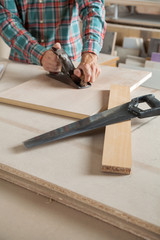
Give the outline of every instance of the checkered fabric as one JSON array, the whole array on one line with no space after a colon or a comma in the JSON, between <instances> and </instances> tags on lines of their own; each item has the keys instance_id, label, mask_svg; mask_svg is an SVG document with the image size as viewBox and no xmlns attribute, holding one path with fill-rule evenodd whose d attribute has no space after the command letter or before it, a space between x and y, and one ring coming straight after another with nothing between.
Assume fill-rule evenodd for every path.
<instances>
[{"instance_id":1,"label":"checkered fabric","mask_svg":"<svg viewBox=\"0 0 160 240\"><path fill-rule=\"evenodd\" d=\"M10 59L17 61L35 64L40 64L41 57L44 52L52 47L57 42L61 43L61 44L64 49L72 59L76 60L80 59L81 53L86 51L95 53L98 55L101 49L105 30L105 17L104 0L27 0L0 0L0 34L4 40L11 48ZM81 18L83 24L82 37L81 37L79 25L79 18Z\"/></svg>"}]
</instances>

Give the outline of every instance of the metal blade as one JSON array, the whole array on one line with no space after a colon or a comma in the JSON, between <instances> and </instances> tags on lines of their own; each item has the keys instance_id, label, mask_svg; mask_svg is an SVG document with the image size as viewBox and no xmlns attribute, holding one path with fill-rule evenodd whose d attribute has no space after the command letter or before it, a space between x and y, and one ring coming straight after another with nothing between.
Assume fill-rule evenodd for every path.
<instances>
[{"instance_id":1,"label":"metal blade","mask_svg":"<svg viewBox=\"0 0 160 240\"><path fill-rule=\"evenodd\" d=\"M112 124L132 119L132 118L136 117L134 114L128 111L128 107L129 103L127 103L120 106L104 111L94 115L75 122L65 126L59 128L49 132L43 134L28 140L24 142L24 147L29 148L43 144L66 138L75 135L82 133Z\"/></svg>"}]
</instances>

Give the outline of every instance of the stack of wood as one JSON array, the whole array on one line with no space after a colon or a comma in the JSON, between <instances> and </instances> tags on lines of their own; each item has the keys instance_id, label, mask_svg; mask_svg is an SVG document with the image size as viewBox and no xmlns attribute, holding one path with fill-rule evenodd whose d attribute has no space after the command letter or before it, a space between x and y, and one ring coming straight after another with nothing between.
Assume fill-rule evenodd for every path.
<instances>
[{"instance_id":1,"label":"stack of wood","mask_svg":"<svg viewBox=\"0 0 160 240\"><path fill-rule=\"evenodd\" d=\"M152 73L152 78L147 81L147 82L143 84L144 86L153 88L160 89L160 80L159 82L160 74L160 39L156 38L151 38L148 42L148 49L146 44L145 46L142 38L129 38L125 37L123 42L123 46L121 47L117 47L117 51L120 58L119 68L120 67L127 68L136 69L144 71L151 71Z\"/></svg>"}]
</instances>

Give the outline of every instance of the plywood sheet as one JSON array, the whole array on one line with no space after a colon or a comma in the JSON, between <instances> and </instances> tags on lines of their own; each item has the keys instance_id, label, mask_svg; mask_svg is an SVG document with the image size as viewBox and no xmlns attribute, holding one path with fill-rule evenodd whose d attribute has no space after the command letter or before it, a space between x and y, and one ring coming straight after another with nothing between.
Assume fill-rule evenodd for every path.
<instances>
[{"instance_id":1,"label":"plywood sheet","mask_svg":"<svg viewBox=\"0 0 160 240\"><path fill-rule=\"evenodd\" d=\"M53 144L49 144L28 151L24 149L21 143L25 140L45 132L75 121L74 120L41 112L0 104L0 143L0 177L38 193L44 195L61 203L72 207L111 224L144 238L158 240L160 235L160 213L159 209L160 195L159 179L160 169L160 163L159 159L160 153L160 137L159 118L148 119L147 123L143 120L136 120L132 134L133 166L131 175L124 176L120 176L101 173L101 164L103 148L104 130L102 130L60 141ZM160 92L155 92L156 97L160 99ZM143 90L142 94L149 93ZM139 90L138 95L142 95ZM141 127L138 123L141 122Z\"/></svg>"},{"instance_id":2,"label":"plywood sheet","mask_svg":"<svg viewBox=\"0 0 160 240\"><path fill-rule=\"evenodd\" d=\"M146 6L152 6L150 7L154 6L156 7L160 6L159 0L127 0L129 1L123 0L106 0L106 5L107 3L116 4L122 5L133 6L143 6L141 5Z\"/></svg>"},{"instance_id":3,"label":"plywood sheet","mask_svg":"<svg viewBox=\"0 0 160 240\"><path fill-rule=\"evenodd\" d=\"M0 102L28 108L35 109L47 112L52 113L78 118L83 118L98 112L106 108L107 103L108 99L107 90L109 90L111 84L119 84L128 86L132 90L134 89L147 80L152 75L148 72L144 72L125 69L121 69L105 66L101 66L102 71L100 76L95 83L93 83L91 88L83 89L74 89L69 86L58 81L53 79L49 78L46 73L39 68L39 76L38 74L32 79L24 83L0 93ZM29 70L30 66L24 67ZM12 80L12 75L10 75L10 79ZM5 81L5 78L2 80ZM23 66L21 70L22 72Z\"/></svg>"},{"instance_id":4,"label":"plywood sheet","mask_svg":"<svg viewBox=\"0 0 160 240\"><path fill-rule=\"evenodd\" d=\"M0 79L1 79L6 69L7 65L7 61L0 61Z\"/></svg>"},{"instance_id":5,"label":"plywood sheet","mask_svg":"<svg viewBox=\"0 0 160 240\"><path fill-rule=\"evenodd\" d=\"M116 42L117 34L116 32L112 32L106 31L103 43L103 46L101 50L101 53L109 54L113 55L114 54L115 46Z\"/></svg>"},{"instance_id":6,"label":"plywood sheet","mask_svg":"<svg viewBox=\"0 0 160 240\"><path fill-rule=\"evenodd\" d=\"M109 23L107 24L107 28L109 31L113 31L117 32L117 39L116 44L120 46L124 43L123 42L124 37L141 37L146 41L152 37L153 38L160 38L160 29L156 28L158 29L143 27L128 26L120 24L113 24ZM128 2L126 1L125 1L126 3Z\"/></svg>"},{"instance_id":7,"label":"plywood sheet","mask_svg":"<svg viewBox=\"0 0 160 240\"><path fill-rule=\"evenodd\" d=\"M109 172L121 174L130 174L132 163L131 142L131 121L126 121L121 123L110 125L111 126L106 126L105 131L104 143L102 161L102 171L105 172ZM130 90L127 86L112 85L111 87L109 101L108 108L112 108L130 101Z\"/></svg>"},{"instance_id":8,"label":"plywood sheet","mask_svg":"<svg viewBox=\"0 0 160 240\"><path fill-rule=\"evenodd\" d=\"M151 72L152 73L152 77L146 81L146 82L142 84L142 86L151 88L160 89L160 80L159 82L160 74L160 70L158 69L153 68L149 67L151 68L147 67L149 68L140 67L133 65L123 64L119 64L119 67L122 68L135 69L143 71L147 71L146 70Z\"/></svg>"}]
</instances>

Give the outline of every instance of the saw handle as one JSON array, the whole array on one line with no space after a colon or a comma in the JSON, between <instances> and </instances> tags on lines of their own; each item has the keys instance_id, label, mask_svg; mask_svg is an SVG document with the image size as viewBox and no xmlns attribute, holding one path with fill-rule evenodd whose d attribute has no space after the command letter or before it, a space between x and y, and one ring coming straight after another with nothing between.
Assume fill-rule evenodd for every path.
<instances>
[{"instance_id":1,"label":"saw handle","mask_svg":"<svg viewBox=\"0 0 160 240\"><path fill-rule=\"evenodd\" d=\"M150 95L146 95L132 99L128 107L128 111L134 114L139 118L144 118L149 117L156 116L160 115L160 101L158 99L157 100L153 94L148 94ZM151 107L148 109L144 110L138 107L138 105L141 103L146 103Z\"/></svg>"}]
</instances>

